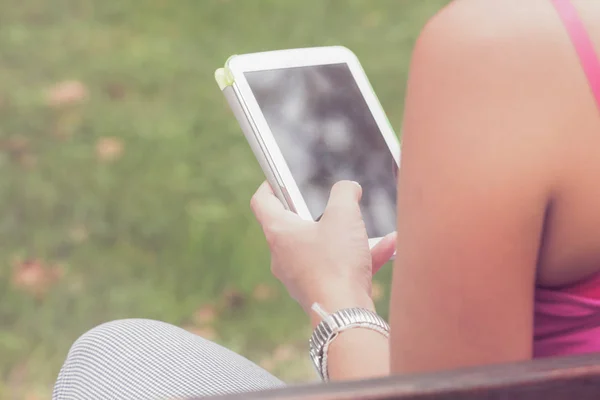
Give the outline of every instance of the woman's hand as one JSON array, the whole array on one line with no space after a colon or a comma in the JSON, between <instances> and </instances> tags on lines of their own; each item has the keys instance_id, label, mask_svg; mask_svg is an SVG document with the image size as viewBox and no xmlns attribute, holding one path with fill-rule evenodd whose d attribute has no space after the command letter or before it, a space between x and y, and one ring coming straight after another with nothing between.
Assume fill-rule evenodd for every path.
<instances>
[{"instance_id":1,"label":"woman's hand","mask_svg":"<svg viewBox=\"0 0 600 400\"><path fill-rule=\"evenodd\" d=\"M251 207L265 234L272 255L271 268L273 273L286 287L293 298L298 301L307 313L314 302L318 302L329 312L348 307L361 307L374 309L371 293L372 274L392 257L395 247L395 234L387 235L373 250L369 249L367 234L359 206L362 190L359 184L349 181L341 181L334 185L325 211L319 222L305 221L293 212L287 210L275 195L267 182L263 183L252 198Z\"/></svg>"}]
</instances>

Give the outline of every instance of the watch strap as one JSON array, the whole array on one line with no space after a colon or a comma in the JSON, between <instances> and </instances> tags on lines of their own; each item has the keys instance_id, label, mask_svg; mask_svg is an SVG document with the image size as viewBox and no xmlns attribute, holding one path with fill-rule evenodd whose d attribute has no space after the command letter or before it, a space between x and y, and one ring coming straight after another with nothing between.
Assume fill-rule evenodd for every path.
<instances>
[{"instance_id":1,"label":"watch strap","mask_svg":"<svg viewBox=\"0 0 600 400\"><path fill-rule=\"evenodd\" d=\"M367 328L378 332L389 338L389 326L386 321L373 311L362 308L347 308L325 316L315 329L309 341L309 353L318 374L322 380L327 381L329 380L327 364L327 355L329 346L341 332L353 328Z\"/></svg>"}]
</instances>

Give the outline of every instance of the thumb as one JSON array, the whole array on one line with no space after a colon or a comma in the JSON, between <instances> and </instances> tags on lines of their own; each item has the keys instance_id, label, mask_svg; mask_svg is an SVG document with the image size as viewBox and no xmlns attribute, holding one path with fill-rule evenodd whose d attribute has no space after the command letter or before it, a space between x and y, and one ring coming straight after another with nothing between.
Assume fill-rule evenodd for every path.
<instances>
[{"instance_id":1,"label":"thumb","mask_svg":"<svg viewBox=\"0 0 600 400\"><path fill-rule=\"evenodd\" d=\"M378 272L381 267L390 260L394 253L396 249L396 231L387 235L383 238L375 245L371 251L372 261L372 273L373 275Z\"/></svg>"},{"instance_id":2,"label":"thumb","mask_svg":"<svg viewBox=\"0 0 600 400\"><path fill-rule=\"evenodd\" d=\"M357 182L345 180L347 181L340 181L333 185L330 195L323 217L327 218L328 216L345 218L358 210L360 213L359 202L362 196L362 187Z\"/></svg>"}]
</instances>

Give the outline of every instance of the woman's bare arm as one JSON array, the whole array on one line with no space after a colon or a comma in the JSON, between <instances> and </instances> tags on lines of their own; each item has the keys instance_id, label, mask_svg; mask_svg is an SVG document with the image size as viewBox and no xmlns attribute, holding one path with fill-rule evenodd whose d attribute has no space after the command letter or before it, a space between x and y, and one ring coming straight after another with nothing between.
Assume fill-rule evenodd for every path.
<instances>
[{"instance_id":1,"label":"woman's bare arm","mask_svg":"<svg viewBox=\"0 0 600 400\"><path fill-rule=\"evenodd\" d=\"M422 33L413 56L406 103L398 197L398 236L391 305L391 373L420 372L527 359L532 356L533 303L536 271L545 215L552 197L561 155L554 115L561 115L560 104L555 97L562 92L558 82L553 82L552 60L556 52L538 29L560 29L557 21L550 20L553 10L548 2L501 2L485 0L464 0L451 5L432 20Z\"/></svg>"}]
</instances>

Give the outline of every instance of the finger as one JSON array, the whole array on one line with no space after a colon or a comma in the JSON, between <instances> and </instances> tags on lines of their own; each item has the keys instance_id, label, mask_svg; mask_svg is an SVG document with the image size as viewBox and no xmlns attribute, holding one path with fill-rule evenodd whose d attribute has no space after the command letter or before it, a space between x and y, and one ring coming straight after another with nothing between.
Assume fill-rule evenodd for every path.
<instances>
[{"instance_id":1,"label":"finger","mask_svg":"<svg viewBox=\"0 0 600 400\"><path fill-rule=\"evenodd\" d=\"M360 211L359 204L362 194L362 188L357 182L351 181L340 181L333 185L324 215L333 214L348 215L349 212Z\"/></svg>"},{"instance_id":2,"label":"finger","mask_svg":"<svg viewBox=\"0 0 600 400\"><path fill-rule=\"evenodd\" d=\"M275 218L284 213L286 210L284 206L281 202L275 195L269 183L265 180L260 186L252 197L250 204L253 212L259 223L263 225L269 220Z\"/></svg>"},{"instance_id":3,"label":"finger","mask_svg":"<svg viewBox=\"0 0 600 400\"><path fill-rule=\"evenodd\" d=\"M396 232L387 235L378 242L376 246L371 249L372 263L372 271L373 275L378 272L380 268L390 260L394 253L396 248Z\"/></svg>"}]
</instances>

